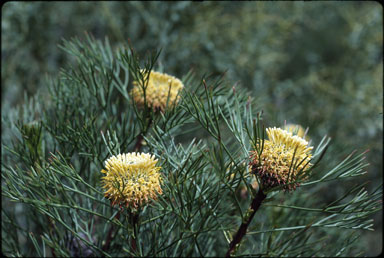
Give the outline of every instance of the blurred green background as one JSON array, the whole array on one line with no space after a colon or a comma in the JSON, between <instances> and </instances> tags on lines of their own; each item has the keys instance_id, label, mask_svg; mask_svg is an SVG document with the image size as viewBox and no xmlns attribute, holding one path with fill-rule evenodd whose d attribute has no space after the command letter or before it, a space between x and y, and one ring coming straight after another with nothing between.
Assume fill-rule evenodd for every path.
<instances>
[{"instance_id":1,"label":"blurred green background","mask_svg":"<svg viewBox=\"0 0 384 258\"><path fill-rule=\"evenodd\" d=\"M115 48L130 40L134 48L143 55L150 50L162 48L158 64L167 73L180 77L192 69L200 75L226 72L226 80L237 87L246 87L257 100L264 111L266 124L270 126L281 126L284 122L300 124L304 127L309 127L309 135L316 144L326 134L333 138L330 154L335 156L335 163L355 149L361 152L368 149L367 160L370 164L367 175L362 180L371 181L367 188L371 189L382 183L383 151L383 7L375 2L198 2L101 2L6 2L2 9L2 64L1 68L2 118L10 109L24 102L24 93L31 97L37 90L44 92L47 84L46 75L57 75L61 66L73 61L57 47L61 40L75 37L84 38L85 31L102 40L107 37ZM375 216L375 232L364 232L361 244L366 246L368 256L380 254L382 247L382 213ZM336 185L323 193L330 198L339 190ZM2 141L9 139L8 131L2 131Z\"/></svg>"}]
</instances>

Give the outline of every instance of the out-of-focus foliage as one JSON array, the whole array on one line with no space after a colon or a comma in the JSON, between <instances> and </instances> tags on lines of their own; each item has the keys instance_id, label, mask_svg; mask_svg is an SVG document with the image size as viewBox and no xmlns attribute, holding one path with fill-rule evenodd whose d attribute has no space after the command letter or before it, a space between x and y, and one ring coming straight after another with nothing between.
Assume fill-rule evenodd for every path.
<instances>
[{"instance_id":1,"label":"out-of-focus foliage","mask_svg":"<svg viewBox=\"0 0 384 258\"><path fill-rule=\"evenodd\" d=\"M382 182L383 84L383 22L382 7L376 2L225 2L218 3L208 2L199 3L185 2L169 3L163 2L101 2L72 3L58 2L7 2L2 9L2 114L6 113L16 104L24 102L23 91L27 91L30 95L38 90L46 91L45 75L56 73L69 57L58 49L61 39L84 35L84 30L99 38L108 37L114 47L129 39L140 53L162 47L159 63L170 74L182 75L192 68L199 72L226 73L227 79L234 84L238 83L252 91L259 101L265 112L268 125L282 124L284 120L310 127L311 138L318 141L326 132L334 139L330 152L342 154L353 148L370 149L367 158L370 165L366 178L374 182L373 187ZM375 227L379 231L366 237L360 244L366 245L368 255L374 255L381 251L382 218L378 217ZM335 187L334 192L327 189L320 198L326 199L333 195L341 194L346 190ZM5 129L2 134L2 141L9 141L9 131Z\"/></svg>"}]
</instances>

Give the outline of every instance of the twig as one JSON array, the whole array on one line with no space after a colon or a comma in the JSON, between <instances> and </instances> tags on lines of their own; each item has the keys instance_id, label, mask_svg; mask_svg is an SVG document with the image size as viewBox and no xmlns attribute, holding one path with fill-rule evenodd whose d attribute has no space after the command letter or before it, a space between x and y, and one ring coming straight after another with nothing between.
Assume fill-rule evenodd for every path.
<instances>
[{"instance_id":1,"label":"twig","mask_svg":"<svg viewBox=\"0 0 384 258\"><path fill-rule=\"evenodd\" d=\"M150 117L147 125L147 127L141 134L140 133L137 137L136 143L134 149L135 152L139 152L142 146L142 142L144 138L143 136L144 136L149 129L151 125L152 121L152 117L151 119Z\"/></svg>"},{"instance_id":2,"label":"twig","mask_svg":"<svg viewBox=\"0 0 384 258\"><path fill-rule=\"evenodd\" d=\"M134 148L134 151L137 152L140 150L142 146L143 136L142 134L141 134L137 136L137 140Z\"/></svg>"},{"instance_id":3,"label":"twig","mask_svg":"<svg viewBox=\"0 0 384 258\"><path fill-rule=\"evenodd\" d=\"M253 218L255 214L259 208L262 202L266 197L266 195L261 191L263 190L259 190L257 194L253 200L250 207L249 212L250 212L245 221L243 221L235 236L234 237L229 246L229 249L226 254L226 257L230 257L231 254L247 232L247 229Z\"/></svg>"}]
</instances>

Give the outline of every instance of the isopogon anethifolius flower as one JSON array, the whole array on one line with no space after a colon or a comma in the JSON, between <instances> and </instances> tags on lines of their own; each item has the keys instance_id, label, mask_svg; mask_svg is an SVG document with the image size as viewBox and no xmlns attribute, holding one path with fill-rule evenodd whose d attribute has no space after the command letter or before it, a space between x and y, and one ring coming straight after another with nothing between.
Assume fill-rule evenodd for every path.
<instances>
[{"instance_id":1,"label":"isopogon anethifolius flower","mask_svg":"<svg viewBox=\"0 0 384 258\"><path fill-rule=\"evenodd\" d=\"M135 102L139 107L143 107L146 101L146 105L153 108L153 110L157 110L164 111L167 106L171 107L176 104L177 104L180 98L180 92L184 86L182 82L177 78L173 76L167 74L154 71L151 71L149 75L142 70L141 70L143 77L145 81L144 86L136 80L133 83L133 88L131 93ZM145 89L145 102L144 99L144 87Z\"/></svg>"},{"instance_id":2,"label":"isopogon anethifolius flower","mask_svg":"<svg viewBox=\"0 0 384 258\"><path fill-rule=\"evenodd\" d=\"M252 173L257 175L264 189L269 189L277 186L281 186L286 190L294 190L299 184L295 181L299 178L297 177L313 165L310 162L312 156L311 152L314 147L310 147L307 141L297 135L294 135L289 131L274 127L275 128L267 128L266 130L268 138L264 140L264 145L259 141L257 148L260 151L251 151L251 159Z\"/></svg>"},{"instance_id":3,"label":"isopogon anethifolius flower","mask_svg":"<svg viewBox=\"0 0 384 258\"><path fill-rule=\"evenodd\" d=\"M156 165L158 161L154 156L146 153L134 153L119 154L111 157L105 161L105 168L100 171L106 175L102 179L103 188L105 188L105 197L111 200L113 205L125 205L129 207L137 208L144 205L151 199L156 199L157 195L162 193L161 185L162 179L159 171L161 167L157 167Z\"/></svg>"}]
</instances>

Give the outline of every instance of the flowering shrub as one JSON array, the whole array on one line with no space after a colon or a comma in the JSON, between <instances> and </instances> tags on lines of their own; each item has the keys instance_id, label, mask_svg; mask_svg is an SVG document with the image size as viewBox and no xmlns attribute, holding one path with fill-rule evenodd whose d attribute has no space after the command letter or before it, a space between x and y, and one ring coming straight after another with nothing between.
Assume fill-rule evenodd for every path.
<instances>
[{"instance_id":1,"label":"flowering shrub","mask_svg":"<svg viewBox=\"0 0 384 258\"><path fill-rule=\"evenodd\" d=\"M158 52L141 58L130 44L112 50L107 38L104 43L87 35L85 42L75 38L60 45L77 63L62 69L58 77L49 84L49 90L26 99L25 104L4 118L5 124L14 134L11 144L3 144L2 162L3 234L2 252L9 256L165 256L230 256L234 255L273 256L328 256L350 254L356 255L355 245L360 231L373 229L372 216L380 210L381 187L369 192L361 185L354 186L343 196L334 196L329 203L317 198L331 182L346 183L349 179L366 175L365 153L352 153L346 157L326 155L330 140L326 135L320 141L308 143L306 132L265 126L268 122L256 105L260 102L243 88L230 85L220 76L205 76L200 78L191 71L176 78L153 70L157 67ZM49 93L49 99L39 95ZM331 166L330 160L338 165Z\"/></svg>"}]
</instances>

